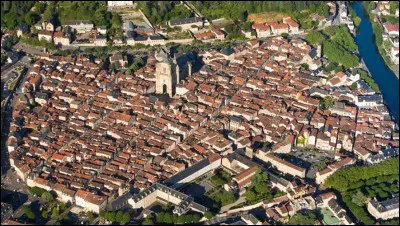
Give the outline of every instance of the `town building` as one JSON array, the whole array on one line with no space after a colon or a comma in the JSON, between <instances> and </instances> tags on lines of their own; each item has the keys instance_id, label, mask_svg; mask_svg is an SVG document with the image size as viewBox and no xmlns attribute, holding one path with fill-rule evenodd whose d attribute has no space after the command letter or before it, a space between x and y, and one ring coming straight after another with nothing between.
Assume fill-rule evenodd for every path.
<instances>
[{"instance_id":1,"label":"town building","mask_svg":"<svg viewBox=\"0 0 400 226\"><path fill-rule=\"evenodd\" d=\"M196 31L199 28L203 27L204 22L202 17L192 17L192 18L174 19L169 21L168 24L171 28L178 26L182 28L182 30L192 30Z\"/></svg>"},{"instance_id":2,"label":"town building","mask_svg":"<svg viewBox=\"0 0 400 226\"><path fill-rule=\"evenodd\" d=\"M176 189L194 180L199 177L220 167L221 165L221 157L217 154L213 154L206 158L205 158L192 166L177 174L176 174L163 182L166 185L171 188Z\"/></svg>"},{"instance_id":3,"label":"town building","mask_svg":"<svg viewBox=\"0 0 400 226\"><path fill-rule=\"evenodd\" d=\"M77 33L83 33L91 31L94 27L94 25L91 21L87 20L76 20L74 21L69 21L65 23L65 26L69 26L77 31Z\"/></svg>"},{"instance_id":4,"label":"town building","mask_svg":"<svg viewBox=\"0 0 400 226\"><path fill-rule=\"evenodd\" d=\"M26 23L22 22L21 23L18 27L17 31L16 35L17 33L17 37L21 37L24 34L28 32L29 32L29 27Z\"/></svg>"},{"instance_id":5,"label":"town building","mask_svg":"<svg viewBox=\"0 0 400 226\"><path fill-rule=\"evenodd\" d=\"M133 7L134 5L134 1L107 1L107 6L109 9L112 8L126 8Z\"/></svg>"},{"instance_id":6,"label":"town building","mask_svg":"<svg viewBox=\"0 0 400 226\"><path fill-rule=\"evenodd\" d=\"M40 40L44 40L48 42L52 42L53 38L53 33L52 31L44 30L42 32L41 30L38 34L38 39Z\"/></svg>"},{"instance_id":7,"label":"town building","mask_svg":"<svg viewBox=\"0 0 400 226\"><path fill-rule=\"evenodd\" d=\"M179 215L184 214L190 210L196 211L204 214L207 210L207 208L195 202L193 198L178 191L159 183L155 183L146 189L128 199L128 203L132 206L133 209L139 209L143 208L144 209L150 206L156 202L171 203L175 205L173 212Z\"/></svg>"},{"instance_id":8,"label":"town building","mask_svg":"<svg viewBox=\"0 0 400 226\"><path fill-rule=\"evenodd\" d=\"M268 162L269 162L274 166L281 172L290 174L294 176L297 176L301 178L305 178L306 173L306 169L297 166L280 158L276 156L272 153L264 152L260 150L257 150L257 152L256 157L263 161Z\"/></svg>"},{"instance_id":9,"label":"town building","mask_svg":"<svg viewBox=\"0 0 400 226\"><path fill-rule=\"evenodd\" d=\"M91 193L91 192L79 189L76 193L75 196L75 201L76 205L82 207L86 210L88 211L92 211L96 213L98 213L106 207L108 198L106 196L102 196L94 194Z\"/></svg>"},{"instance_id":10,"label":"town building","mask_svg":"<svg viewBox=\"0 0 400 226\"><path fill-rule=\"evenodd\" d=\"M124 67L128 66L128 60L126 55L122 55L122 53L116 53L109 57L109 59L111 64L118 62L118 63L121 68L126 68Z\"/></svg>"},{"instance_id":11,"label":"town building","mask_svg":"<svg viewBox=\"0 0 400 226\"><path fill-rule=\"evenodd\" d=\"M370 164L375 164L390 158L395 157L399 155L399 148L388 148L381 150L376 154L369 156L369 158L365 161Z\"/></svg>"},{"instance_id":12,"label":"town building","mask_svg":"<svg viewBox=\"0 0 400 226\"><path fill-rule=\"evenodd\" d=\"M369 213L377 219L386 220L399 217L399 195L398 193L393 195L393 197L380 202L377 201L376 198L370 200L367 207Z\"/></svg>"},{"instance_id":13,"label":"town building","mask_svg":"<svg viewBox=\"0 0 400 226\"><path fill-rule=\"evenodd\" d=\"M381 94L373 94L375 95L371 95L357 96L357 98L355 102L355 106L356 105L360 108L370 108L383 105L383 98Z\"/></svg>"}]
</instances>

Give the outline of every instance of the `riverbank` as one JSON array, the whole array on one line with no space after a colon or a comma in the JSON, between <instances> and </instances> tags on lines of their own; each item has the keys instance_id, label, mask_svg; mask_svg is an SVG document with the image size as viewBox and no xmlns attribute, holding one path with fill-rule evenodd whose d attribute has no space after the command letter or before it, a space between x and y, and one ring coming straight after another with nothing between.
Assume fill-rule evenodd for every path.
<instances>
[{"instance_id":1,"label":"riverbank","mask_svg":"<svg viewBox=\"0 0 400 226\"><path fill-rule=\"evenodd\" d=\"M382 43L377 43L379 42L377 41L382 39L382 29L378 23L374 21L375 12L374 14L373 11L368 9L368 4L369 3L365 2L362 5L364 10L366 11L369 17L369 19L372 25L372 29L374 34L374 42L378 51L388 68L395 74L398 79L399 77L399 66L394 63L390 58L387 53L386 49L384 47L383 40Z\"/></svg>"},{"instance_id":2,"label":"riverbank","mask_svg":"<svg viewBox=\"0 0 400 226\"><path fill-rule=\"evenodd\" d=\"M395 122L398 123L399 119L399 80L390 68L386 65L384 60L375 46L375 40L373 40L373 35L372 24L369 16L364 10L363 6L361 2L355 2L351 4L351 5L358 15L362 20L359 27L359 31L356 36L355 39L360 55L365 63L373 79L378 85L379 89L383 96L386 105L391 115L395 118Z\"/></svg>"}]
</instances>

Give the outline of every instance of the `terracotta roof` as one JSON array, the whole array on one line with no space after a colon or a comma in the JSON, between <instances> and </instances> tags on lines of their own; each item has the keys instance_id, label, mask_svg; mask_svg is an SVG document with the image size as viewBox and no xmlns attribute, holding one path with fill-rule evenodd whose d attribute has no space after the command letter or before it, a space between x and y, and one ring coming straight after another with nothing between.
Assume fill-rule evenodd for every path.
<instances>
[{"instance_id":1,"label":"terracotta roof","mask_svg":"<svg viewBox=\"0 0 400 226\"><path fill-rule=\"evenodd\" d=\"M271 28L276 29L274 30L284 29L288 29L288 25L287 24L283 24L282 22L282 24L274 23L272 25L271 23Z\"/></svg>"},{"instance_id":2,"label":"terracotta roof","mask_svg":"<svg viewBox=\"0 0 400 226\"><path fill-rule=\"evenodd\" d=\"M208 158L210 163L214 162L222 158L221 157L219 154L214 153L208 156Z\"/></svg>"},{"instance_id":3,"label":"terracotta roof","mask_svg":"<svg viewBox=\"0 0 400 226\"><path fill-rule=\"evenodd\" d=\"M253 29L264 31L266 31L270 30L270 29L269 25L263 24L256 24L256 23L252 25Z\"/></svg>"},{"instance_id":4,"label":"terracotta roof","mask_svg":"<svg viewBox=\"0 0 400 226\"><path fill-rule=\"evenodd\" d=\"M387 31L390 32L395 31L399 32L399 23L395 23L397 24L386 24L384 25Z\"/></svg>"}]
</instances>

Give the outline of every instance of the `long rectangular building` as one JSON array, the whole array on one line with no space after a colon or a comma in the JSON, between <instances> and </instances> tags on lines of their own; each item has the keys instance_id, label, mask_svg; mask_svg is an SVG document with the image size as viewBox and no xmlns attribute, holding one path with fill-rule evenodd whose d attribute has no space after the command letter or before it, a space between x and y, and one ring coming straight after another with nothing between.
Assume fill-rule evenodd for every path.
<instances>
[{"instance_id":1,"label":"long rectangular building","mask_svg":"<svg viewBox=\"0 0 400 226\"><path fill-rule=\"evenodd\" d=\"M216 154L213 154L208 157L198 162L192 166L164 181L163 183L168 186L175 189L180 187L211 171L216 169L220 167L221 165L221 159L220 155Z\"/></svg>"},{"instance_id":2,"label":"long rectangular building","mask_svg":"<svg viewBox=\"0 0 400 226\"><path fill-rule=\"evenodd\" d=\"M260 150L258 150L256 156L258 158L263 161L268 162L269 162L274 166L281 172L290 174L294 176L297 176L301 178L305 178L306 174L306 169L295 165L280 158L276 156L272 153L267 153L263 152Z\"/></svg>"},{"instance_id":3,"label":"long rectangular building","mask_svg":"<svg viewBox=\"0 0 400 226\"><path fill-rule=\"evenodd\" d=\"M204 213L207 209L207 208L193 201L193 198L189 196L171 188L161 184L156 183L137 194L129 197L128 202L134 209L146 208L150 206L157 201L162 201L174 204L175 205L174 213L180 214L184 214L190 209L199 212Z\"/></svg>"}]
</instances>

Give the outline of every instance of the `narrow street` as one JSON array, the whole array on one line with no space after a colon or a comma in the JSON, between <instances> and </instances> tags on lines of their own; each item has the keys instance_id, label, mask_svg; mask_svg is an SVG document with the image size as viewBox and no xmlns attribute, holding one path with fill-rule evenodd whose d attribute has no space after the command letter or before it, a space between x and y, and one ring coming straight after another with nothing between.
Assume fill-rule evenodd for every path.
<instances>
[{"instance_id":1,"label":"narrow street","mask_svg":"<svg viewBox=\"0 0 400 226\"><path fill-rule=\"evenodd\" d=\"M240 204L246 201L245 196L244 198L244 194L243 196L239 197L239 199L233 203L222 207L220 211L220 213L224 213L228 211L229 209L230 211L230 208Z\"/></svg>"}]
</instances>

